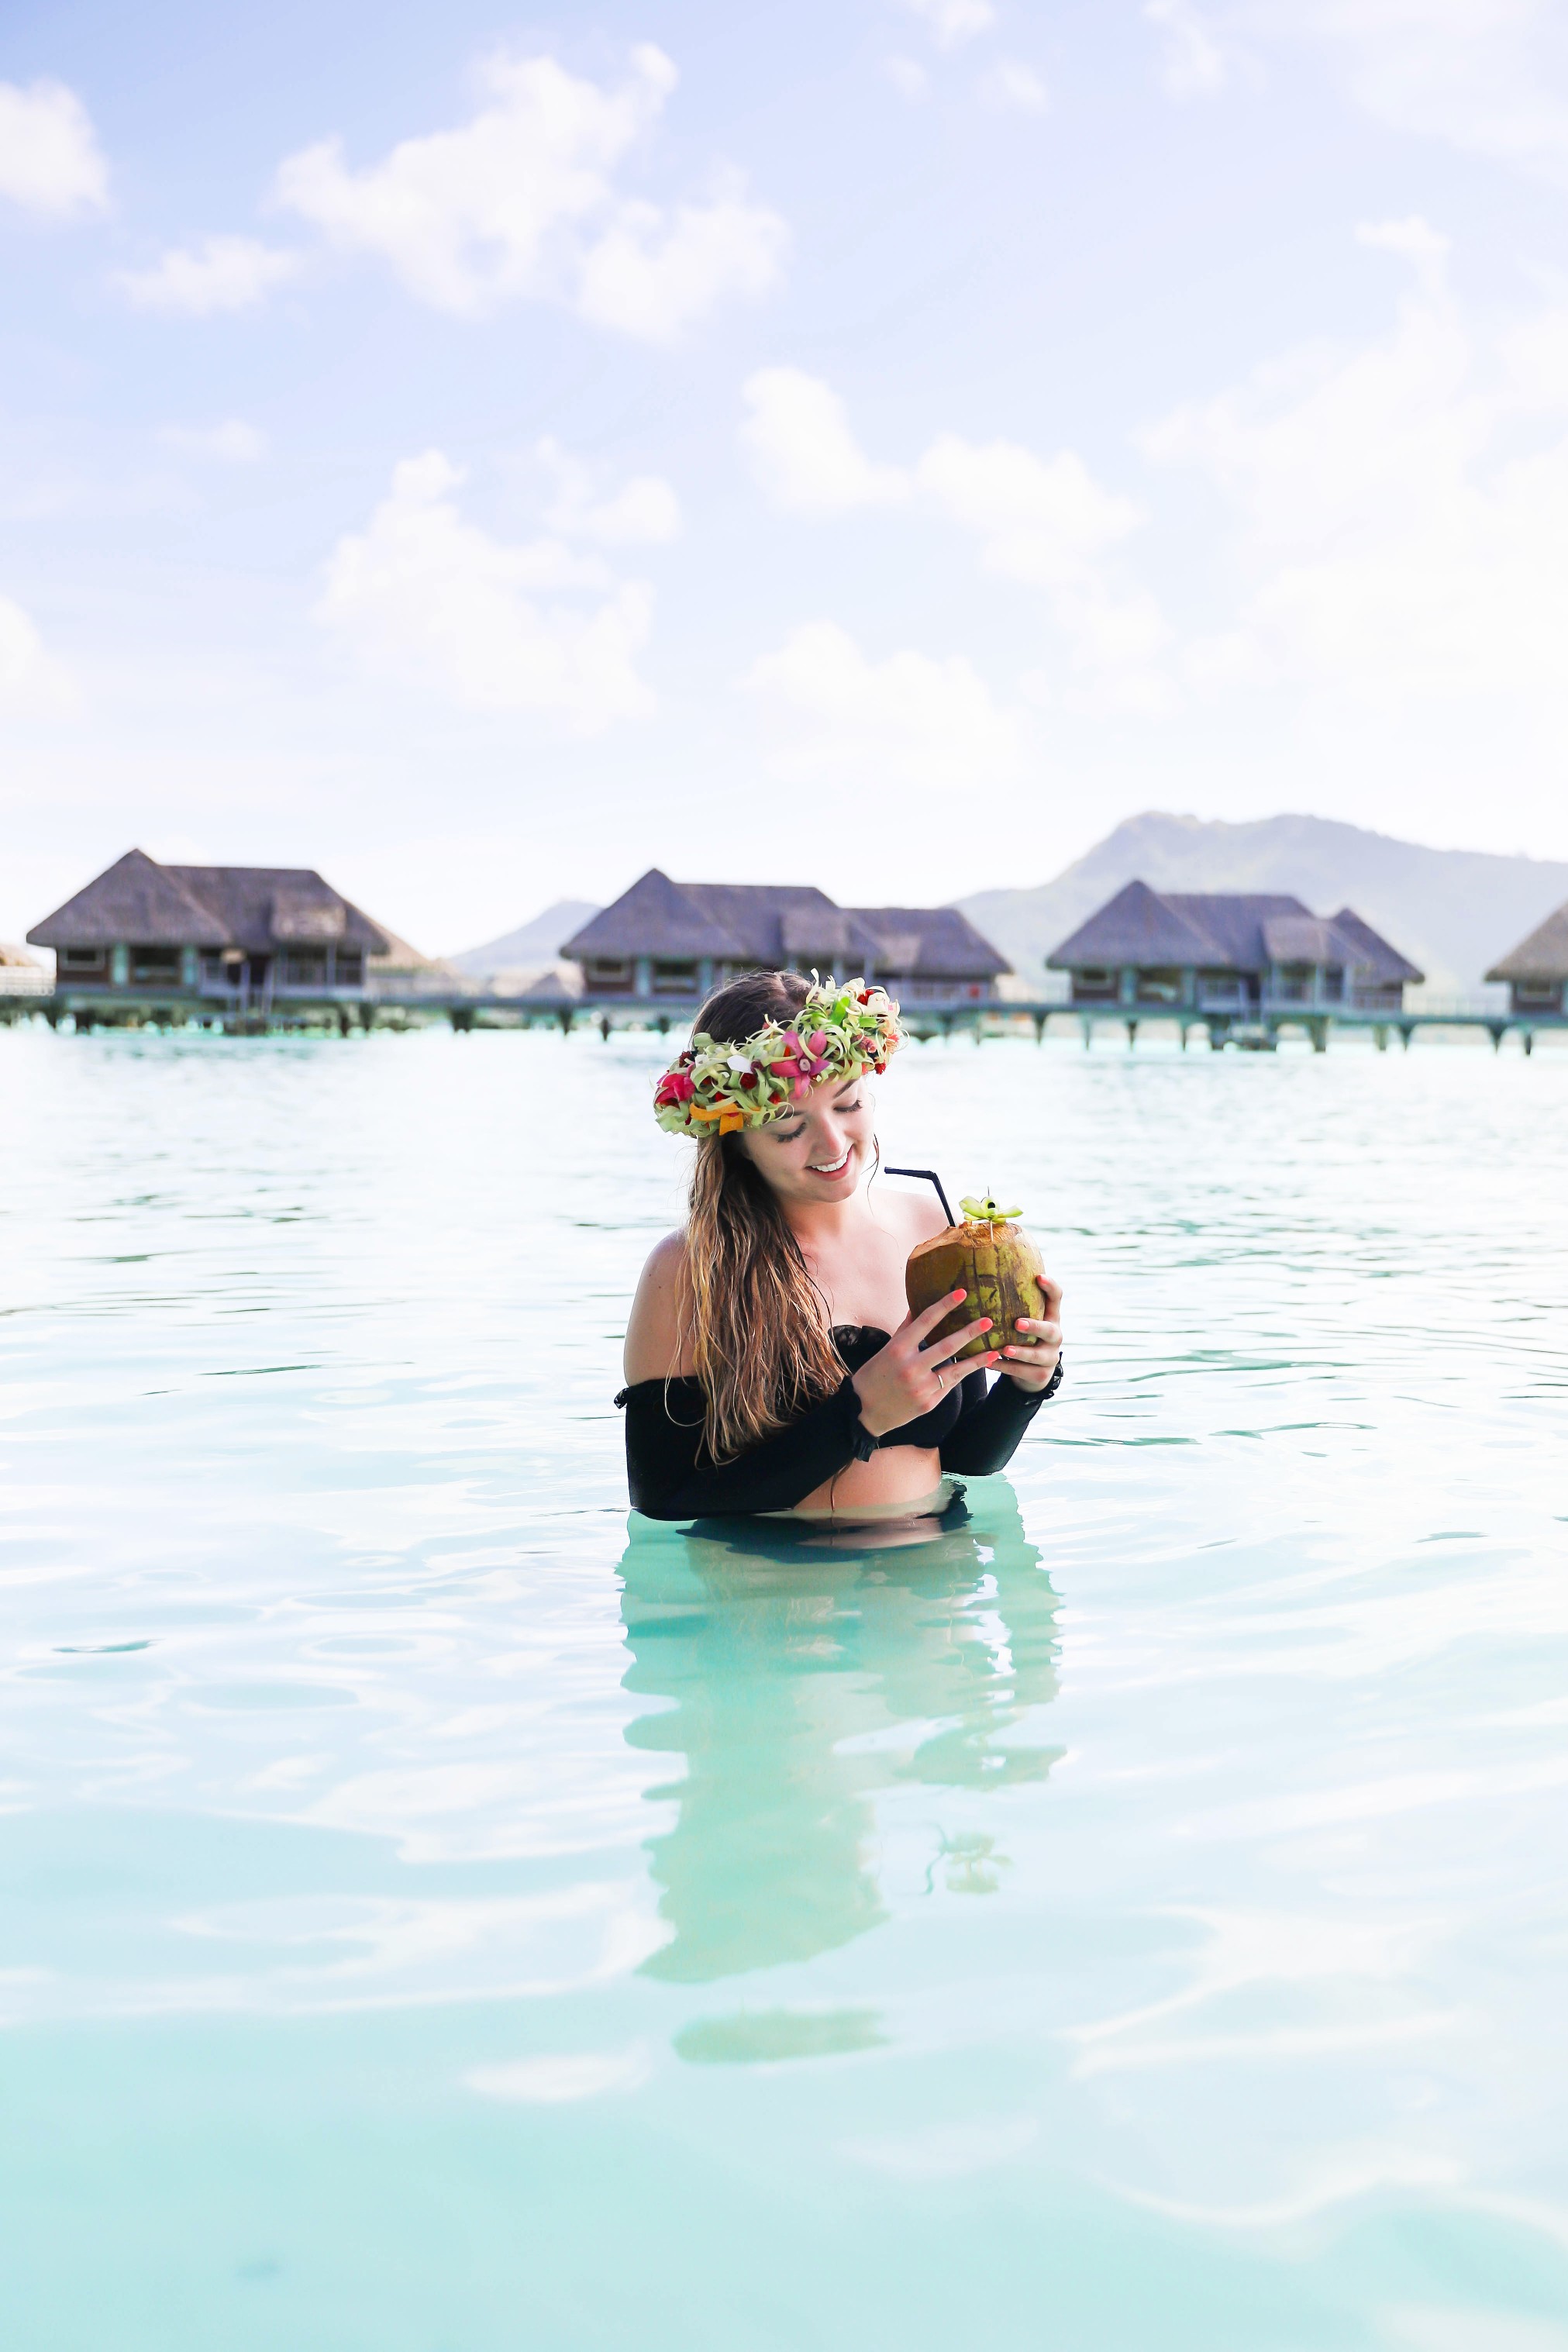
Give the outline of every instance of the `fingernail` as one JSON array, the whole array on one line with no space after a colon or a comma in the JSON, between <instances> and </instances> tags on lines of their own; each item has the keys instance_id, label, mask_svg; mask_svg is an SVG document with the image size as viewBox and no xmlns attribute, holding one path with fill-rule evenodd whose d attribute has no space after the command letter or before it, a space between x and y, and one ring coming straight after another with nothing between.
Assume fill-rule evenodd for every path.
<instances>
[{"instance_id":1,"label":"fingernail","mask_svg":"<svg viewBox=\"0 0 1568 2352\"><path fill-rule=\"evenodd\" d=\"M1016 1328L1020 1330L1028 1329L1028 1318L1019 1318L1016 1319Z\"/></svg>"},{"instance_id":2,"label":"fingernail","mask_svg":"<svg viewBox=\"0 0 1568 2352\"><path fill-rule=\"evenodd\" d=\"M979 1328L981 1331L989 1330L992 1327L991 1318L987 1318L980 1320Z\"/></svg>"}]
</instances>

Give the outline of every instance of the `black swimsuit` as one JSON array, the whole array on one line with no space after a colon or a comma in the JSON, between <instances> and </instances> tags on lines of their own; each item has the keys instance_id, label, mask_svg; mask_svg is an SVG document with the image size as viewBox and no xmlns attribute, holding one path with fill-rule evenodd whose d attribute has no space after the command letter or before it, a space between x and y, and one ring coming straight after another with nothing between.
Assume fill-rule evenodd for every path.
<instances>
[{"instance_id":1,"label":"black swimsuit","mask_svg":"<svg viewBox=\"0 0 1568 2352\"><path fill-rule=\"evenodd\" d=\"M835 1327L831 1337L847 1375L837 1390L790 1424L726 1464L714 1464L703 1443L705 1392L695 1376L643 1381L622 1391L614 1402L626 1409L626 1445L631 1501L636 1509L653 1518L673 1520L789 1510L854 1459L868 1459L874 1450L902 1445L938 1450L943 1471L984 1475L1005 1467L1047 1391L1025 1391L1003 1376L988 1390L984 1370L971 1371L928 1412L877 1439L862 1428L852 1375L888 1342L890 1335L873 1327ZM1060 1384L1060 1365L1049 1391Z\"/></svg>"}]
</instances>

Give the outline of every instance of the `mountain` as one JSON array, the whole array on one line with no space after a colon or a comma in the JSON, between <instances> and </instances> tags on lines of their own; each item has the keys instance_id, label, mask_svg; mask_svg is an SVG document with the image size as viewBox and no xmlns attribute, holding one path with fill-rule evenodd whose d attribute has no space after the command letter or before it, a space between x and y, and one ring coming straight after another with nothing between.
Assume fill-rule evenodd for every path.
<instances>
[{"instance_id":1,"label":"mountain","mask_svg":"<svg viewBox=\"0 0 1568 2352\"><path fill-rule=\"evenodd\" d=\"M485 979L497 972L548 964L555 961L562 942L570 938L600 908L591 902L566 899L555 903L510 934L444 959L469 979Z\"/></svg>"},{"instance_id":2,"label":"mountain","mask_svg":"<svg viewBox=\"0 0 1568 2352\"><path fill-rule=\"evenodd\" d=\"M1292 814L1236 824L1152 811L1125 821L1053 880L1033 888L978 891L957 904L1031 983L1042 982L1044 956L1125 883L1139 878L1156 890L1294 893L1314 912L1331 914L1348 904L1425 971L1432 994L1476 993L1489 967L1568 897L1568 863L1425 846L1337 822Z\"/></svg>"}]
</instances>

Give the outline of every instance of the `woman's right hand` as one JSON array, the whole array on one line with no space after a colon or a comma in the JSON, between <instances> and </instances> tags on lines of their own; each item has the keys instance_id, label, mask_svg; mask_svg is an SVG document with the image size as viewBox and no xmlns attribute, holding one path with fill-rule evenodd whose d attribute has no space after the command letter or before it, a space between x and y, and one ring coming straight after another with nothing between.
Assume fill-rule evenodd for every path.
<instances>
[{"instance_id":1,"label":"woman's right hand","mask_svg":"<svg viewBox=\"0 0 1568 2352\"><path fill-rule=\"evenodd\" d=\"M860 1421L869 1433L880 1437L930 1412L952 1388L955 1381L954 1357L972 1339L991 1328L990 1318L979 1318L925 1349L921 1345L967 1293L956 1289L905 1320L884 1347L854 1374L852 1382L861 1401ZM991 1367L998 1360L994 1352L969 1360L963 1371Z\"/></svg>"}]
</instances>

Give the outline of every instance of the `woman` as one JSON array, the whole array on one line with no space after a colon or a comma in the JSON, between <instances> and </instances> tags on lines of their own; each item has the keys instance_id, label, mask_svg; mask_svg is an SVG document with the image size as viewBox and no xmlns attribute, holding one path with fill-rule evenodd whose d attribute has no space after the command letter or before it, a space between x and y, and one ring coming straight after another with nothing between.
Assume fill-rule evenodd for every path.
<instances>
[{"instance_id":1,"label":"woman","mask_svg":"<svg viewBox=\"0 0 1568 2352\"><path fill-rule=\"evenodd\" d=\"M940 1213L923 1197L867 1192L878 1159L867 1073L880 1074L902 1040L894 1009L880 989L817 987L792 971L750 974L717 991L698 1014L692 1043L654 1091L660 1124L698 1138L686 1230L665 1237L649 1257L635 1297L625 1348L628 1465L632 1499L638 1510L662 1520L758 1513L841 1526L932 1517L956 1499L943 1471L994 1472L1006 1465L1038 1405L1061 1381L1060 1288L1042 1277L1044 1314L996 1339L967 1374L954 1361L961 1347L991 1328L984 1318L936 1342L930 1335L965 1294L955 1292L914 1318L905 1314L904 1268L912 1247L944 1228ZM1001 1363L1005 1374L988 1392L984 1370Z\"/></svg>"}]
</instances>

